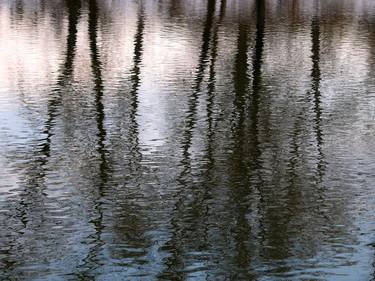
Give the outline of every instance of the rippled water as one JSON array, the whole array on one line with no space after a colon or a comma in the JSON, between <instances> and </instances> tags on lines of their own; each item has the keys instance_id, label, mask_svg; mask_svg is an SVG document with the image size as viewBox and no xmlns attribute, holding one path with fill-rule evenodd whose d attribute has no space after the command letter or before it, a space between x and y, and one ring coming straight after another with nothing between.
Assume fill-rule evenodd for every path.
<instances>
[{"instance_id":1,"label":"rippled water","mask_svg":"<svg viewBox=\"0 0 375 281\"><path fill-rule=\"evenodd\" d=\"M137 1L101 0L0 0L0 280L375 280L375 2L371 0L188 0L141 0Z\"/></svg>"}]
</instances>

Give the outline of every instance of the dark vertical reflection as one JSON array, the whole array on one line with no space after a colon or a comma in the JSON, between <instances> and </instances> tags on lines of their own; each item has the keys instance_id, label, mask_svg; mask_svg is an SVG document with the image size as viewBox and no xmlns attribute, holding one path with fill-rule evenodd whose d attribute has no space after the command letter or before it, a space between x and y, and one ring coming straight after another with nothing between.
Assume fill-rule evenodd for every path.
<instances>
[{"instance_id":1,"label":"dark vertical reflection","mask_svg":"<svg viewBox=\"0 0 375 281\"><path fill-rule=\"evenodd\" d=\"M138 172L141 159L141 154L139 150L139 132L137 119L138 103L138 92L140 84L140 70L142 59L145 23L145 15L143 3L140 3L140 5L138 13L138 17L136 33L134 40L134 45L133 68L131 71L131 79L130 104L131 108L130 113L130 119L131 123L130 128L131 157L133 165L131 166L133 172Z\"/></svg>"},{"instance_id":2,"label":"dark vertical reflection","mask_svg":"<svg viewBox=\"0 0 375 281\"><path fill-rule=\"evenodd\" d=\"M132 259L132 266L141 266L145 263L144 256L147 252L147 247L151 244L144 234L147 228L147 217L143 216L144 209L134 197L139 195L143 198L151 195L143 193L142 162L142 154L139 143L139 127L137 118L138 114L139 98L139 90L141 83L141 72L144 49L144 42L146 23L146 16L144 4L141 0L138 5L136 28L133 42L134 46L133 53L133 65L130 71L130 87L129 96L123 97L122 95L119 99L124 99L128 104L124 106L129 110L129 115L123 118L128 118L125 122L129 125L129 129L125 138L129 147L128 155L126 157L130 159L124 166L129 168L127 179L123 186L119 192L117 202L114 222L114 238L117 243L123 245L117 249L111 250L111 254L125 260Z\"/></svg>"},{"instance_id":3,"label":"dark vertical reflection","mask_svg":"<svg viewBox=\"0 0 375 281\"><path fill-rule=\"evenodd\" d=\"M245 278L247 281L256 278L251 271L251 260L255 249L255 245L250 245L253 235L252 228L248 220L248 216L251 211L251 204L257 190L259 195L259 183L260 179L256 175L260 165L259 160L260 153L258 137L258 123L261 82L261 72L264 38L265 5L263 0L258 0L256 3L256 31L254 51L251 59L252 67L252 85L251 89L249 88L250 80L248 69L249 29L250 23L241 18L238 28L237 52L233 77L235 93L234 102L234 106L236 118L233 130L234 144L233 155L232 184L233 200L236 224L234 228L234 236L236 253L235 262L239 270L237 278Z\"/></svg>"},{"instance_id":4,"label":"dark vertical reflection","mask_svg":"<svg viewBox=\"0 0 375 281\"><path fill-rule=\"evenodd\" d=\"M215 161L213 153L214 152L215 136L214 110L216 77L216 72L215 68L218 55L218 51L219 29L225 14L226 4L226 0L222 0L220 6L219 18L213 22L211 46L209 62L209 73L206 98L207 126L207 143L203 162L202 173L197 177L202 177L202 182L194 190L190 190L191 199L189 203L185 205L185 216L188 216L190 219L188 223L189 231L191 233L189 237L187 237L192 244L189 249L198 252L202 251L204 252L209 250L209 230L210 224L209 220L210 210L209 201L212 197L211 193L212 189L215 185L213 181L213 176ZM196 238L197 235L199 239Z\"/></svg>"},{"instance_id":5,"label":"dark vertical reflection","mask_svg":"<svg viewBox=\"0 0 375 281\"><path fill-rule=\"evenodd\" d=\"M264 42L265 16L265 0L256 0L256 14L257 12L256 21L256 37L255 48L253 57L252 61L253 71L252 75L253 77L253 91L252 95L253 99L252 105L253 103L255 110L252 110L254 118L258 115L259 107L259 95L261 87L261 71L262 61ZM257 127L257 122L254 122L255 128Z\"/></svg>"},{"instance_id":6,"label":"dark vertical reflection","mask_svg":"<svg viewBox=\"0 0 375 281\"><path fill-rule=\"evenodd\" d=\"M80 1L66 1L68 13L68 32L66 48L65 61L61 69L59 77L58 76L57 86L52 93L47 105L47 119L44 124L43 134L44 138L40 140L38 155L35 165L39 167L33 167L38 171L37 178L32 179L31 182L35 182L37 185L41 185L41 181L45 176L46 171L45 167L50 156L51 144L53 133L53 127L55 123L55 120L58 115L58 111L63 97L62 92L67 85L73 71L73 66L77 36L77 26L80 13ZM26 227L26 219L23 217L24 223ZM26 204L22 199L21 204ZM32 188L28 188L29 192L31 192Z\"/></svg>"},{"instance_id":7,"label":"dark vertical reflection","mask_svg":"<svg viewBox=\"0 0 375 281\"><path fill-rule=\"evenodd\" d=\"M83 264L79 266L81 272L77 274L77 276L84 279L96 273L92 272L102 266L98 256L104 244L102 237L102 233L104 228L103 223L103 199L105 191L105 187L108 180L108 164L105 145L106 135L106 131L104 123L105 115L103 101L103 86L101 64L97 41L98 34L98 28L99 12L96 0L88 0L88 26L89 44L91 63L91 67L94 83L95 105L97 129L97 151L99 158L99 170L97 184L98 190L94 191L97 194L94 203L95 214L92 215L91 223L93 224L95 230L94 234L90 236L89 249L88 253L84 259L83 257Z\"/></svg>"},{"instance_id":8,"label":"dark vertical reflection","mask_svg":"<svg viewBox=\"0 0 375 281\"><path fill-rule=\"evenodd\" d=\"M53 90L47 104L47 118L44 124L42 134L43 138L39 139L36 148L26 170L27 184L25 188L20 194L19 206L16 207L17 213L15 217L19 218L23 228L17 231L19 235L23 235L29 226L29 222L36 221L36 216L43 217L45 214L43 203L45 185L44 183L47 172L47 166L51 153L51 144L54 133L53 128L55 124L55 120L58 116L63 97L63 91L68 84L73 72L73 67L77 37L77 26L80 15L80 10L81 6L79 1L67 0L65 2L68 15L68 33L66 43L65 59L59 70L59 74L56 87ZM16 263L11 261L5 261L6 265L6 271L10 272ZM10 256L23 253L12 253L12 246L5 255ZM17 1L16 6L23 5L22 1Z\"/></svg>"},{"instance_id":9,"label":"dark vertical reflection","mask_svg":"<svg viewBox=\"0 0 375 281\"><path fill-rule=\"evenodd\" d=\"M172 278L175 280L183 280L185 277L183 251L185 236L189 233L195 233L190 229L193 224L183 221L186 210L186 200L184 192L188 191L193 192L188 187L188 182L187 178L191 170L190 155L189 151L192 144L193 131L196 123L196 116L198 103L205 70L209 61L209 55L211 35L215 12L216 4L216 0L207 0L207 8L206 17L203 28L201 49L198 64L196 70L195 82L191 94L188 99L188 108L182 142L182 156L181 165L182 170L177 180L181 190L176 195L176 202L174 212L171 219L172 235L171 239L165 244L164 249L172 249L170 257L165 262L165 271L158 276L161 278Z\"/></svg>"},{"instance_id":10,"label":"dark vertical reflection","mask_svg":"<svg viewBox=\"0 0 375 281\"><path fill-rule=\"evenodd\" d=\"M51 139L53 136L52 128L54 124L56 118L58 114L58 109L61 104L62 100L62 92L65 86L66 87L69 80L73 72L73 64L75 56L75 52L77 37L77 27L78 21L80 14L80 1L71 0L67 0L66 2L68 13L68 33L66 47L66 52L65 56L66 58L57 81L57 87L54 91L52 96L47 106L48 110L48 117L45 123L45 128L43 132L45 136L45 140L41 145L41 150L44 156L42 163L45 164L50 155L50 151Z\"/></svg>"},{"instance_id":11,"label":"dark vertical reflection","mask_svg":"<svg viewBox=\"0 0 375 281\"><path fill-rule=\"evenodd\" d=\"M59 80L60 84L63 83L66 78L70 77L73 71L73 64L75 56L76 43L77 39L77 26L81 10L81 2L77 0L66 0L66 4L68 9L68 29L67 46L66 57L61 77Z\"/></svg>"},{"instance_id":12,"label":"dark vertical reflection","mask_svg":"<svg viewBox=\"0 0 375 281\"><path fill-rule=\"evenodd\" d=\"M234 80L234 91L235 89L234 106L235 110L236 120L235 134L241 134L245 132L242 129L244 125L245 119L245 110L248 87L249 87L248 66L248 52L249 44L248 39L249 27L249 23L244 23L242 19L238 27L237 50L235 59ZM241 136L237 136L239 141L243 141L245 139Z\"/></svg>"},{"instance_id":13,"label":"dark vertical reflection","mask_svg":"<svg viewBox=\"0 0 375 281\"><path fill-rule=\"evenodd\" d=\"M254 173L252 183L258 193L260 204L258 211L259 220L262 225L262 210L264 203L262 186L264 185L262 178L260 174L261 164L260 158L261 154L259 138L259 125L260 103L261 99L260 94L262 90L262 73L263 55L265 31L265 15L266 11L265 0L256 0L256 28L255 47L252 59L252 66L253 70L252 75L253 80L252 93L250 104L250 114L252 122L250 131L253 150L251 151L252 159L251 169ZM264 231L263 225L260 230Z\"/></svg>"},{"instance_id":14,"label":"dark vertical reflection","mask_svg":"<svg viewBox=\"0 0 375 281\"><path fill-rule=\"evenodd\" d=\"M247 242L250 237L250 227L246 218L249 207L248 196L250 192L249 185L246 147L245 149L246 133L245 123L246 117L246 95L248 92L249 78L247 74L248 68L247 58L248 44L248 26L240 22L237 46L237 56L235 62L234 84L235 90L235 108L237 116L236 124L234 130L235 145L233 153L233 163L234 167L230 181L237 184L231 184L233 195L233 208L236 224L233 232L235 244L235 267L239 269L237 278L245 278L251 280L254 278L247 273L250 268L250 254L247 246Z\"/></svg>"},{"instance_id":15,"label":"dark vertical reflection","mask_svg":"<svg viewBox=\"0 0 375 281\"><path fill-rule=\"evenodd\" d=\"M232 184L233 202L233 206L236 223L233 234L235 243L235 260L236 266L241 272L237 278L245 278L250 281L254 278L247 273L250 268L250 254L246 243L250 237L250 227L247 221L246 217L249 207L248 196L250 192L249 187L248 173L246 159L247 158L245 145L246 137L246 107L250 80L248 74L249 27L250 22L245 22L241 19L238 27L237 50L235 61L234 74L233 73L235 95L234 100L234 107L236 118L233 130L234 143L233 158L233 170L231 182L241 184Z\"/></svg>"},{"instance_id":16,"label":"dark vertical reflection","mask_svg":"<svg viewBox=\"0 0 375 281\"><path fill-rule=\"evenodd\" d=\"M202 37L202 44L199 59L198 65L196 71L195 83L193 89L193 91L189 98L188 103L188 110L186 120L186 130L184 131L183 146L183 152L184 158L189 158L189 149L191 145L193 130L193 128L196 122L196 114L199 96L201 89L201 85L203 81L204 77L204 72L206 68L208 62L208 58L211 36L211 31L213 22L213 18L215 13L216 0L208 0L207 5L207 12Z\"/></svg>"},{"instance_id":17,"label":"dark vertical reflection","mask_svg":"<svg viewBox=\"0 0 375 281\"><path fill-rule=\"evenodd\" d=\"M206 180L206 184L208 184L212 181L211 176L211 172L214 167L214 163L213 150L215 135L214 126L214 110L213 112L214 105L216 77L216 73L215 69L218 52L218 45L219 29L222 21L225 15L226 5L226 0L221 0L219 19L217 22L213 32L211 54L209 72L208 86L208 90L206 100L207 122L207 144L206 153L207 163L205 171ZM205 194L204 198L208 198L208 194ZM207 186L204 191L208 192Z\"/></svg>"},{"instance_id":18,"label":"dark vertical reflection","mask_svg":"<svg viewBox=\"0 0 375 281\"><path fill-rule=\"evenodd\" d=\"M66 47L66 58L57 81L57 87L53 93L53 95L49 102L48 107L48 118L45 123L45 129L43 133L46 135L45 142L42 144L41 149L46 157L44 159L46 160L50 155L50 149L51 139L53 135L52 128L54 121L58 114L57 112L60 105L62 101L62 90L66 87L69 80L73 72L73 64L75 56L76 43L77 39L77 26L80 13L81 4L80 1L72 0L66 0L66 2L68 13L68 33Z\"/></svg>"},{"instance_id":19,"label":"dark vertical reflection","mask_svg":"<svg viewBox=\"0 0 375 281\"><path fill-rule=\"evenodd\" d=\"M295 214L296 206L301 198L301 193L296 183L298 177L297 170L298 160L300 156L299 149L298 137L300 133L300 127L303 119L302 116L298 116L295 124L295 128L291 135L290 143L292 156L286 164L288 171L290 171L285 188L285 194L280 190L275 194L271 191L267 190L267 197L264 198L262 205L265 209L263 221L262 234L263 243L267 243L268 249L263 246L262 253L267 260L274 260L274 261L286 259L290 256L290 248L293 246L290 244L289 229L290 223L293 219ZM263 19L257 22L258 29L264 31L264 16ZM296 6L298 5L298 1L293 1L293 19L296 15ZM278 272L288 272L289 268L287 266L276 269ZM259 50L255 52L262 53L263 43L255 48ZM285 201L285 206L282 205L277 208L271 208L275 205L278 206L281 200ZM256 73L260 67L256 67L254 71L254 76L257 77ZM254 81L254 87L257 88L260 84L256 81ZM264 3L257 6L264 11ZM279 188L279 185L272 185L272 188ZM257 34L257 37L262 37L265 35ZM255 88L253 92L257 92ZM254 97L257 99L260 97Z\"/></svg>"},{"instance_id":20,"label":"dark vertical reflection","mask_svg":"<svg viewBox=\"0 0 375 281\"><path fill-rule=\"evenodd\" d=\"M105 115L104 111L103 98L103 85L101 69L101 65L99 53L97 45L98 19L98 9L96 0L89 0L89 16L88 20L89 36L90 53L91 61L91 65L94 82L95 103L96 113L97 128L98 146L98 153L100 156L100 177L103 184L107 181L107 164L105 146L106 132L104 124Z\"/></svg>"},{"instance_id":21,"label":"dark vertical reflection","mask_svg":"<svg viewBox=\"0 0 375 281\"><path fill-rule=\"evenodd\" d=\"M314 2L315 10L315 14L312 20L311 34L312 40L312 57L311 55L313 65L311 74L312 80L312 87L313 101L314 105L313 109L315 113L315 125L314 127L318 152L318 158L317 169L320 182L324 173L325 163L324 165L323 143L322 122L321 96L320 87L321 76L320 67L320 30L319 7L319 3L317 0Z\"/></svg>"}]
</instances>

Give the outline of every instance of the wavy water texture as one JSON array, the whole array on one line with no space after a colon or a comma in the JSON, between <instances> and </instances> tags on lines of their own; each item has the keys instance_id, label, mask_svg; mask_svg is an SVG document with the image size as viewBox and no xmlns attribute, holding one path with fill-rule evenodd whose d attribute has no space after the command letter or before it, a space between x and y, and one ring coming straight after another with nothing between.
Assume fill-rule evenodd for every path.
<instances>
[{"instance_id":1,"label":"wavy water texture","mask_svg":"<svg viewBox=\"0 0 375 281\"><path fill-rule=\"evenodd\" d=\"M146 0L124 1L102 0L0 0L0 280L374 280L375 270L375 3L370 0L245 0Z\"/></svg>"}]
</instances>

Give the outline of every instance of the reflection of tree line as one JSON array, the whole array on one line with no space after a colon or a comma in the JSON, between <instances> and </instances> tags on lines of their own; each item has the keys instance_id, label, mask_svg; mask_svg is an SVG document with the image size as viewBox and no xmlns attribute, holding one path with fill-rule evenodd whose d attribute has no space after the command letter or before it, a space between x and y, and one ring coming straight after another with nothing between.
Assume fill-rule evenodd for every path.
<instances>
[{"instance_id":1,"label":"reflection of tree line","mask_svg":"<svg viewBox=\"0 0 375 281\"><path fill-rule=\"evenodd\" d=\"M103 94L102 67L97 43L98 23L99 17L98 13L97 0L88 0L88 22L89 44L91 63L91 67L94 83L95 105L97 129L97 151L99 158L99 168L97 184L96 183L97 190L92 191L97 194L94 203L94 208L95 212L91 217L90 222L94 225L95 232L90 238L88 253L82 260L83 263L79 266L80 271L76 276L84 279L93 274L94 270L100 267L100 261L98 260L98 256L104 243L103 241L102 234L104 228L103 223L103 218L104 214L102 197L104 197L106 185L108 178L109 167L107 160L107 153L105 145L106 137L107 133L104 125L105 115L103 101Z\"/></svg>"},{"instance_id":2,"label":"reflection of tree line","mask_svg":"<svg viewBox=\"0 0 375 281\"><path fill-rule=\"evenodd\" d=\"M254 200L257 200L255 194L261 195L257 171L260 167L259 135L258 128L259 108L261 84L261 73L264 39L265 4L263 0L257 0L255 4L256 22L255 43L251 60L251 70L252 85L250 89L249 67L248 60L250 23L248 20L241 19L239 23L237 45L237 51L233 76L235 93L234 102L234 110L236 119L232 122L233 150L231 162L231 169L232 173L229 178L232 197L230 201L234 209L234 216L233 237L235 245L234 264L238 271L235 277L248 279L252 281L255 277L251 270L254 259L256 248L252 241L255 234L247 218L252 211L252 205L257 204Z\"/></svg>"},{"instance_id":3,"label":"reflection of tree line","mask_svg":"<svg viewBox=\"0 0 375 281\"><path fill-rule=\"evenodd\" d=\"M303 237L304 233L295 234L293 222L301 219L301 216L313 216L324 221L323 224L332 222L326 220L324 213L321 212L319 207L314 210L306 210L304 204L307 197L304 193L304 186L309 186L310 182L300 182L304 179L305 175L301 173L301 168L300 163L305 156L301 151L303 144L299 141L303 135L303 131L308 121L306 114L310 103L313 102L313 125L311 131L315 141L318 153L316 157L317 168L307 167L315 173L314 196L323 202L325 198L324 191L322 187L322 178L324 174L324 156L322 150L323 143L321 124L320 89L320 68L319 63L320 41L320 26L318 13L313 18L312 22L311 37L312 46L311 51L312 66L311 75L311 89L303 100L303 104L300 109L294 108L300 111L295 118L294 127L289 141L291 149L289 159L286 164L287 170L287 181L285 189L285 194L281 193L279 198L268 197L265 206L270 206L277 204L277 200L281 200L285 201L285 206L280 206L280 212L270 211L264 215L268 220L268 232L267 234L268 244L272 245L274 250L269 250L267 257L271 259L287 259L291 254L293 244L291 243L297 234ZM311 254L306 250L305 255Z\"/></svg>"},{"instance_id":4,"label":"reflection of tree line","mask_svg":"<svg viewBox=\"0 0 375 281\"><path fill-rule=\"evenodd\" d=\"M15 247L19 240L30 226L30 220L36 221L36 215L40 220L44 221L45 211L44 200L46 195L44 191L46 187L44 182L47 174L47 167L51 152L51 143L53 135L53 127L59 114L59 110L62 102L62 94L63 88L68 86L70 80L73 72L73 65L75 54L75 48L77 37L77 26L80 15L80 1L66 0L68 16L68 34L66 42L66 47L65 60L60 69L60 73L57 79L57 85L53 90L50 98L47 104L47 118L44 124L42 134L43 138L38 141L31 160L28 164L25 173L26 181L26 185L19 195L19 204L16 208L16 213L15 217L19 219L23 227L17 231L11 245L10 249L7 254L8 257L18 255L11 251L16 251ZM22 17L23 9L23 1L16 1L17 12ZM9 262L6 271L9 272L16 267L19 260Z\"/></svg>"},{"instance_id":5,"label":"reflection of tree line","mask_svg":"<svg viewBox=\"0 0 375 281\"><path fill-rule=\"evenodd\" d=\"M320 91L320 84L321 78L320 65L320 22L318 13L319 11L318 3L316 0L314 3L316 7L315 15L313 16L311 33L312 39L312 60L313 64L311 76L312 78L312 86L313 102L314 104L313 109L315 114L314 127L316 142L318 153L318 157L317 170L320 181L322 180L324 169L323 139L322 127L321 122L322 124L321 94Z\"/></svg>"},{"instance_id":6,"label":"reflection of tree line","mask_svg":"<svg viewBox=\"0 0 375 281\"><path fill-rule=\"evenodd\" d=\"M176 204L171 220L172 236L166 248L171 249L171 255L165 262L166 268L161 277L185 278L183 258L186 238L193 240L199 231L203 232L201 249L208 249L208 211L207 200L210 196L210 190L214 185L212 175L215 166L212 146L215 138L215 123L213 110L215 101L215 65L218 54L218 33L220 24L225 12L226 1L222 0L219 20L215 22L215 0L208 0L206 18L203 29L201 50L193 88L188 100L188 108L182 140L182 158L181 163L182 171L178 180L182 190L176 196ZM265 0L256 0L256 23L255 44L251 61L252 73L250 78L248 61L250 21L242 19L238 26L237 49L233 74L234 92L234 108L236 119L232 129L233 153L230 165L233 172L230 177L233 207L227 212L232 212L236 222L233 232L235 243L234 262L243 276L238 276L250 280L256 278L251 272L255 251L251 239L255 239L252 227L249 223L247 217L252 207L251 197L260 196L259 213L272 219L273 214L264 212L263 208L267 203L262 196L262 180L258 172L262 164L260 159L261 153L259 138L259 121L262 85L262 62L264 44L265 20ZM98 190L95 206L95 213L92 222L95 229L95 237L90 244L90 249L78 276L86 279L100 264L98 256L104 243L102 236L104 225L103 220L105 188L111 176L108 152L105 145L107 134L104 122L105 118L103 99L104 93L100 57L97 45L98 19L98 8L95 0L89 0L89 38L92 74L93 73L97 130L97 150L100 161L97 186ZM53 126L61 106L62 90L67 84L72 75L77 36L77 25L80 14L80 1L67 1L69 20L66 59L61 71L56 92L49 102L47 118L44 131L45 138L40 146L41 156L35 164L43 169L50 155ZM138 173L141 155L139 149L137 114L138 106L138 91L140 84L140 66L142 58L145 23L143 7L139 11L134 47L133 68L131 73L129 141L131 145L132 172ZM197 120L198 105L205 71L209 65L208 91L206 95L207 127L207 146L205 150L207 164L202 175L204 183L196 189L191 182L191 157L190 152L194 130ZM323 174L324 161L322 149L323 139L321 124L320 70L319 65L320 40L319 21L318 17L314 17L312 25L312 90L314 105L314 111L316 115L314 129L319 154L318 169L319 175ZM272 246L281 249L290 246L282 244L289 242L286 236L282 242L278 239L276 232L280 233L280 224L266 226L271 232L262 234L261 239L270 238ZM46 173L39 173L36 177L39 182ZM298 153L298 143L294 142L294 152ZM192 192L192 199L187 199L187 192ZM28 220L23 218L25 228ZM259 222L264 225L263 216ZM276 254L270 258L278 258Z\"/></svg>"},{"instance_id":7,"label":"reflection of tree line","mask_svg":"<svg viewBox=\"0 0 375 281\"><path fill-rule=\"evenodd\" d=\"M261 0L255 2L256 16L256 27L254 51L251 62L252 76L252 85L249 89L250 82L248 60L249 38L250 23L245 20L239 22L238 30L237 51L234 68L234 110L236 119L232 128L233 146L233 160L231 170L234 173L230 179L233 197L231 201L236 223L233 236L236 246L235 263L243 274L243 278L256 278L251 273L251 260L255 253L255 242L250 241L256 236L247 218L254 203L250 197L259 200L256 212L258 216L261 232L261 240L267 239L270 246L276 250L272 251L263 249L261 255L272 259L287 258L291 247L290 240L287 236L288 218L281 218L271 209L266 206L278 198L265 198L264 182L260 173L262 168L260 143L259 138L259 121L262 86L262 60L264 44L265 14L265 1ZM214 68L216 56L217 32L216 28L212 28L215 3L208 2L206 18L203 30L203 42L195 79L196 87L189 98L189 103L182 143L183 157L181 164L182 170L178 181L184 189L177 194L175 210L171 221L172 237L165 247L174 249L166 263L167 267L162 275L181 279L185 276L183 272L184 262L184 248L188 247L189 239L194 240L194 236L199 235L201 226L207 234L208 223L207 219L208 207L202 198L209 198L208 186L213 186L210 174L214 167L214 159L211 145L214 141L213 121L212 112L215 88L215 73ZM190 152L191 148L197 108L210 41L205 38L211 37L211 29L214 29L212 37L211 56L207 97L207 132L208 146L206 150L206 177L200 185L201 190L188 180L191 175ZM318 151L318 160L317 173L321 179L324 172L324 156L322 150L321 111L319 85L320 81L319 58L319 22L314 18L312 26L312 91L314 99L314 111L316 115L314 129ZM299 200L293 178L287 196L290 200L290 208L294 209L293 205ZM294 152L298 158L298 142L294 140ZM207 237L202 237L203 249L208 246ZM194 247L201 248L197 239L190 250L195 251ZM279 219L286 220L285 224L279 223ZM299 130L296 126L295 134L299 135ZM205 220L203 225L198 223Z\"/></svg>"},{"instance_id":8,"label":"reflection of tree line","mask_svg":"<svg viewBox=\"0 0 375 281\"><path fill-rule=\"evenodd\" d=\"M103 222L104 216L104 199L107 194L111 193L110 186L106 184L111 180L111 166L107 159L111 157L105 147L106 137L107 135L104 123L105 115L103 101L103 88L100 57L97 47L98 15L98 9L96 0L89 0L89 32L92 70L95 83L95 100L97 116L97 122L98 152L100 159L99 169L98 194L95 204L95 218L91 220L95 227L94 238L90 244L90 248L87 256L83 259L84 263L79 268L80 271L77 276L84 278L95 274L95 270L99 268L102 264L99 259L102 247L105 243L102 237L103 231L105 227ZM130 113L129 117L130 121L129 135L130 149L130 159L129 166L132 174L139 174L141 155L139 150L137 114L138 106L138 89L140 85L140 65L142 60L145 19L143 4L141 3L139 8L137 26L134 41L134 48L133 67L130 78L131 83L130 96ZM125 230L137 232L138 230L132 219L124 220L116 218L129 225ZM140 239L139 235L142 236L142 233L134 233L134 235L129 235L126 233L120 233L118 235L123 236L119 239L124 243L127 238ZM123 210L123 214L129 213L131 207L125 202L121 202L121 207ZM130 246L134 241L127 241ZM126 201L128 199L122 198Z\"/></svg>"},{"instance_id":9,"label":"reflection of tree line","mask_svg":"<svg viewBox=\"0 0 375 281\"><path fill-rule=\"evenodd\" d=\"M175 196L176 200L171 219L171 237L163 248L173 249L170 256L165 263L165 270L160 275L161 278L172 278L176 280L182 280L186 277L184 271L184 261L183 257L184 253L184 242L189 234L199 231L198 227L194 228L194 218L189 219L189 215L194 216L200 213L203 206L198 202L194 202L197 198L196 191L189 180L191 176L191 156L190 152L194 130L197 120L197 109L204 79L204 75L207 65L211 62L209 91L207 96L208 102L207 104L209 128L208 127L209 138L212 137L212 112L214 84L214 65L217 54L217 38L218 28L215 28L215 32L210 62L209 55L212 29L213 29L216 4L216 0L207 0L206 18L203 26L202 39L202 43L192 91L188 99L188 107L182 139L182 149L181 172L177 180L180 189ZM193 202L189 203L190 208L186 208L187 197L192 192ZM222 13L224 13L225 5L224 0L221 7Z\"/></svg>"},{"instance_id":10,"label":"reflection of tree line","mask_svg":"<svg viewBox=\"0 0 375 281\"><path fill-rule=\"evenodd\" d=\"M57 83L47 104L47 118L44 124L43 134L44 138L39 141L34 162L29 165L28 184L24 191L19 195L21 199L17 208L21 222L27 229L29 217L35 213L36 203L42 200L44 186L43 182L47 172L47 166L51 153L51 144L54 133L54 126L61 110L64 90L69 85L73 72L77 38L77 27L81 12L81 1L71 0L65 0L68 16L68 32L65 57L65 61L60 69ZM103 221L103 199L107 182L110 176L110 166L108 162L108 153L105 146L107 133L104 122L105 118L103 99L104 91L102 77L102 68L97 41L99 11L96 0L88 0L88 27L91 64L94 86L97 133L97 150L99 158L99 167L97 186L97 196L93 203L96 214L92 214L91 222L95 230L95 234L90 237L89 250L75 276L83 279L89 277L95 269L101 265L98 259L103 242L102 233L104 228ZM140 66L143 48L144 18L143 5L138 16L137 30L135 37L134 62L131 78L132 83L131 94L131 112L130 117L131 121L130 138L132 145L131 151L136 153L139 162L138 133L138 127L136 119L138 99L137 94L140 82ZM4 262L7 266L7 272L16 267L18 262L5 259ZM12 243L17 244L17 236ZM11 248L7 255L12 256ZM21 236L23 231L19 231Z\"/></svg>"},{"instance_id":11,"label":"reflection of tree line","mask_svg":"<svg viewBox=\"0 0 375 281\"><path fill-rule=\"evenodd\" d=\"M139 132L137 119L139 98L138 100L138 92L140 85L141 80L140 79L140 66L142 58L143 48L144 42L145 16L142 2L138 12L138 17L136 33L134 43L134 56L133 58L134 62L133 68L131 71L131 79L130 102L131 109L130 112L130 139L131 145L130 158L136 161L138 167L132 169L133 172L137 173L140 168L141 154L139 148Z\"/></svg>"},{"instance_id":12,"label":"reflection of tree line","mask_svg":"<svg viewBox=\"0 0 375 281\"><path fill-rule=\"evenodd\" d=\"M191 239L193 251L204 250L209 246L207 240L208 211L207 200L210 196L209 188L213 186L211 172L214 167L214 161L212 148L214 132L212 126L212 111L214 99L215 83L215 73L214 66L217 55L218 31L218 26L212 28L216 1L208 1L206 20L203 31L203 41L200 58L197 69L196 86L189 100L189 107L183 141L183 151L182 172L179 179L183 189L177 196L175 211L171 222L173 231L171 240L167 242L167 247L174 249L172 256L168 259L166 271L161 275L180 279L184 278L183 267L184 263L183 259L184 249L189 245L183 245ZM248 174L248 163L237 164L243 161L243 143L246 139L244 132L246 111L251 112L252 124L254 147L257 151L257 123L261 67L264 31L264 1L257 1L256 5L257 25L256 40L253 59L253 84L250 108L247 108L249 78L247 72L248 67L247 62L249 22L240 22L239 27L238 46L235 64L234 80L235 94L235 110L238 117L234 130L235 143L234 148L235 159L234 164L242 168L234 167L240 177ZM195 188L185 179L190 172L189 153L195 121L196 110L208 53L212 30L211 63L209 73L207 99L207 134L208 146L206 150L207 163L204 174L205 178L198 188ZM248 209L244 208L248 186L244 185L239 188L234 186L233 194L235 194L234 202L239 208L234 207L238 216L237 220L236 249L237 254L236 263L243 271L248 272L250 255L247 248L244 244L249 238L249 224L245 222ZM199 234L199 228L203 228L206 235L202 238L202 246L196 239ZM222 0L219 24L223 16L226 2ZM258 165L257 154L256 152L253 164ZM192 195L192 199L187 199L187 195ZM247 278L253 277L246 273Z\"/></svg>"}]
</instances>

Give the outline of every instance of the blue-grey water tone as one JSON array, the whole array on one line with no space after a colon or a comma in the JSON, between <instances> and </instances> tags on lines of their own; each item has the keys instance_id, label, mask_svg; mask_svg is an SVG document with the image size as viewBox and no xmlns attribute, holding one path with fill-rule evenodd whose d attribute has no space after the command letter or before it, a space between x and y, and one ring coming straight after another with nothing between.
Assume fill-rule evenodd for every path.
<instances>
[{"instance_id":1,"label":"blue-grey water tone","mask_svg":"<svg viewBox=\"0 0 375 281\"><path fill-rule=\"evenodd\" d=\"M0 280L318 280L375 280L375 0L0 0Z\"/></svg>"}]
</instances>

